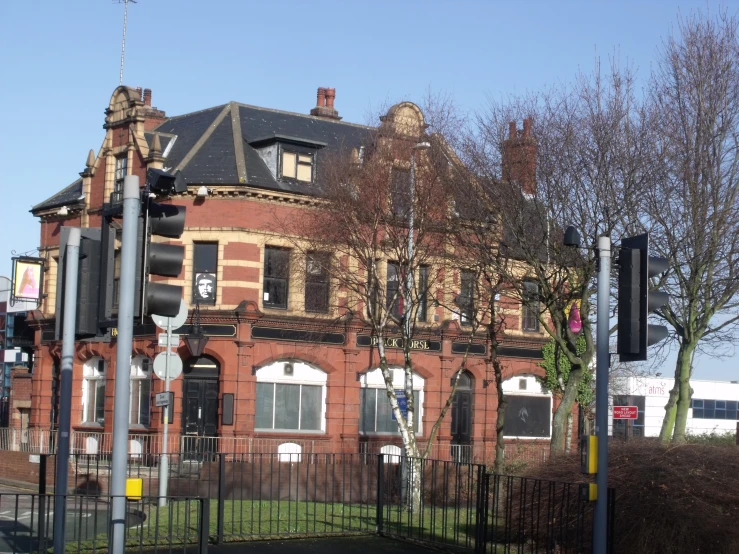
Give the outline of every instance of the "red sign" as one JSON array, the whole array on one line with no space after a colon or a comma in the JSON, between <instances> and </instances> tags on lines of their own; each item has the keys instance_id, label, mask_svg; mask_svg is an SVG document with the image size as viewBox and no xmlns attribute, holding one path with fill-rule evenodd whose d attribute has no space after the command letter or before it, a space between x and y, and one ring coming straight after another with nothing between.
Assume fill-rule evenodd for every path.
<instances>
[{"instance_id":1,"label":"red sign","mask_svg":"<svg viewBox=\"0 0 739 554\"><path fill-rule=\"evenodd\" d=\"M638 410L637 406L613 406L613 419L638 419Z\"/></svg>"}]
</instances>

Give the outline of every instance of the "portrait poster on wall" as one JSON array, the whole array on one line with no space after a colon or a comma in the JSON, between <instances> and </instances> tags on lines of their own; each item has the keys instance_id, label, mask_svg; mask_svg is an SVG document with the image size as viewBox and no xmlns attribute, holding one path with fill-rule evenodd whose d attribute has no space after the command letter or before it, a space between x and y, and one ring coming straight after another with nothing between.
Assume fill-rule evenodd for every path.
<instances>
[{"instance_id":1,"label":"portrait poster on wall","mask_svg":"<svg viewBox=\"0 0 739 554\"><path fill-rule=\"evenodd\" d=\"M214 273L206 272L202 272L198 273L195 273L195 280L193 288L193 298L195 302L208 305L215 305L216 301L216 276Z\"/></svg>"},{"instance_id":2,"label":"portrait poster on wall","mask_svg":"<svg viewBox=\"0 0 739 554\"><path fill-rule=\"evenodd\" d=\"M38 303L42 295L42 289L44 260L41 258L33 258L21 257L19 258L13 258L13 272L12 299L13 303L18 300L32 301Z\"/></svg>"}]
</instances>

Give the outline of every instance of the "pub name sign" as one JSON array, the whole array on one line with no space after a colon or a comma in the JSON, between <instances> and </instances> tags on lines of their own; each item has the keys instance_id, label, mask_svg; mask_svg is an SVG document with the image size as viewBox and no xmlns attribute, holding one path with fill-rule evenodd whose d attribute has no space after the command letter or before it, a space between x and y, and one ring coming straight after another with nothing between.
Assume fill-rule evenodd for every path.
<instances>
[{"instance_id":1,"label":"pub name sign","mask_svg":"<svg viewBox=\"0 0 739 554\"><path fill-rule=\"evenodd\" d=\"M422 339L410 339L410 350L433 351L441 351L441 342L432 340ZM367 335L357 335L357 346L364 347L376 347L378 344L378 337ZM404 339L401 337L387 337L383 339L384 347L389 348L402 349L404 346Z\"/></svg>"}]
</instances>

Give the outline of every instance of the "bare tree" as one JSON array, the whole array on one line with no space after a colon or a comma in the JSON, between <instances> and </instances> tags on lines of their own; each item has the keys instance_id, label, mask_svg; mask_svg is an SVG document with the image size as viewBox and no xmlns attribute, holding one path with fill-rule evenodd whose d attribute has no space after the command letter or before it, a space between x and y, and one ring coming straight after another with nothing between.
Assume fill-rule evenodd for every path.
<instances>
[{"instance_id":1,"label":"bare tree","mask_svg":"<svg viewBox=\"0 0 739 554\"><path fill-rule=\"evenodd\" d=\"M410 504L415 510L420 506L421 460L429 455L434 439L451 403L462 368L457 371L453 389L423 448L417 440L419 406L414 401L414 342L427 324L437 292L444 289L447 240L445 230L451 199L448 188L450 150L439 133L433 133L418 106L405 102L391 107L376 132L370 133L364 143L323 158L319 197L313 206L277 223L280 233L293 238L293 247L307 256L319 259L336 292L334 309L340 317L358 322L370 329L388 399L403 443L404 455L410 459ZM402 409L393 382L392 368L395 355L388 352L388 341L401 348L406 409ZM442 128L447 116L437 114ZM451 109L442 102L442 109Z\"/></svg>"},{"instance_id":2,"label":"bare tree","mask_svg":"<svg viewBox=\"0 0 739 554\"><path fill-rule=\"evenodd\" d=\"M737 31L739 20L722 10L715 18L700 14L679 19L677 34L664 41L659 62L652 74L649 99L654 165L654 186L649 189L649 202L644 217L650 229L654 249L670 261L670 271L661 284L671 297L670 305L659 313L675 331L678 347L674 386L671 390L660 435L663 442L684 442L692 392L690 381L695 356L698 351L708 355L726 353L725 346L735 340L739 313L739 145L739 48Z\"/></svg>"},{"instance_id":3,"label":"bare tree","mask_svg":"<svg viewBox=\"0 0 739 554\"><path fill-rule=\"evenodd\" d=\"M485 185L458 164L454 169L457 178L449 181L453 184L454 207L450 213L447 235L450 239L449 264L463 268L467 279L460 278L460 287L447 296L454 303L448 308L457 312L459 319L468 325L468 345L477 336L483 336L489 346L487 364L493 372L497 395L495 456L493 465L495 473L502 473L505 462L505 442L504 438L506 401L503 386L503 367L499 355L499 346L504 337L506 319L501 308L501 297L507 292L506 267L512 262L500 249L501 228L495 207L489 203L492 195L485 193Z\"/></svg>"},{"instance_id":4,"label":"bare tree","mask_svg":"<svg viewBox=\"0 0 739 554\"><path fill-rule=\"evenodd\" d=\"M538 321L546 336L553 339L570 364L569 378L563 385L560 402L553 419L551 450L555 455L564 451L567 424L583 374L588 371L594 356L593 327L596 263L595 245L599 235L620 235L633 219L633 203L635 192L645 187L645 138L642 115L634 99L633 74L612 64L608 73L603 75L598 64L593 75L580 75L575 85L501 102L491 102L489 109L478 117L476 133L472 138L467 163L491 185L488 189L503 227L501 246L505 254L520 263L507 265L508 293L523 304L538 308ZM573 224L583 235L586 249L577 252L563 246L563 230ZM575 301L580 305L582 329L576 334L568 323L569 309ZM508 121L532 117L519 135L514 124L506 131ZM581 333L586 345L578 350L578 337Z\"/></svg>"}]
</instances>

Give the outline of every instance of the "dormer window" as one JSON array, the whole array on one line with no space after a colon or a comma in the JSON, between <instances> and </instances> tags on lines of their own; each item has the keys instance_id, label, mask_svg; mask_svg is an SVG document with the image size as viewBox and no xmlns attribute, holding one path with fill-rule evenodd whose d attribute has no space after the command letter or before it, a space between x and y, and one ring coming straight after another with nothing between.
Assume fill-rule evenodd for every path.
<instances>
[{"instance_id":1,"label":"dormer window","mask_svg":"<svg viewBox=\"0 0 739 554\"><path fill-rule=\"evenodd\" d=\"M292 179L302 182L310 183L313 179L313 155L311 154L294 152L283 150L281 161L281 178Z\"/></svg>"}]
</instances>

